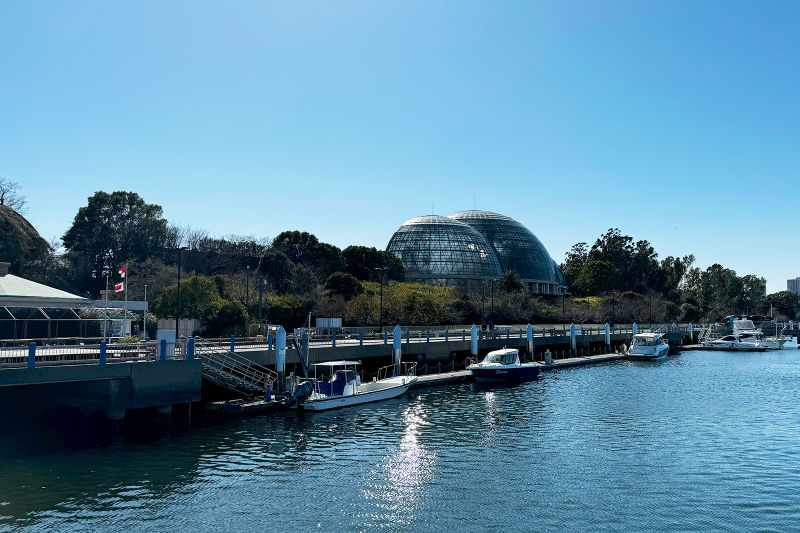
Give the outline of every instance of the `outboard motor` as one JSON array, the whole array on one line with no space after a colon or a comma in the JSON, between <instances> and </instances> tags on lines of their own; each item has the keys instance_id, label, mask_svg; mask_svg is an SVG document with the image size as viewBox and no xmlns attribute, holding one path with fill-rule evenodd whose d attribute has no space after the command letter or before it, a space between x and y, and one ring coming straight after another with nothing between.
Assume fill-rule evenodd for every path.
<instances>
[{"instance_id":1,"label":"outboard motor","mask_svg":"<svg viewBox=\"0 0 800 533\"><path fill-rule=\"evenodd\" d=\"M314 388L312 382L306 382L302 383L296 387L294 392L290 398L287 397L287 400L285 405L288 409L299 402L303 402L309 398L313 392Z\"/></svg>"}]
</instances>

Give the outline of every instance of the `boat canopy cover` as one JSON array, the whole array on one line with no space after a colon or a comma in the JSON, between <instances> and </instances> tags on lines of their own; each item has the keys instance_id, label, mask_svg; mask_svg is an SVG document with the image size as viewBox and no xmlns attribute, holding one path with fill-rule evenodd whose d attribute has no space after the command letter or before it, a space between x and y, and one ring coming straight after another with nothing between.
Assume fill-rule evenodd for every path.
<instances>
[{"instance_id":1,"label":"boat canopy cover","mask_svg":"<svg viewBox=\"0 0 800 533\"><path fill-rule=\"evenodd\" d=\"M314 363L314 366L325 366L329 367L340 366L345 366L358 365L362 363L354 361L347 361L343 360L341 361L332 361L328 362Z\"/></svg>"},{"instance_id":2,"label":"boat canopy cover","mask_svg":"<svg viewBox=\"0 0 800 533\"><path fill-rule=\"evenodd\" d=\"M645 333L639 333L635 335L634 334L634 338L638 337L639 338L659 338L663 336L663 334L659 333L654 333L649 332Z\"/></svg>"},{"instance_id":3,"label":"boat canopy cover","mask_svg":"<svg viewBox=\"0 0 800 533\"><path fill-rule=\"evenodd\" d=\"M518 349L504 348L503 349L491 351L490 354L503 354L518 353L519 351Z\"/></svg>"}]
</instances>

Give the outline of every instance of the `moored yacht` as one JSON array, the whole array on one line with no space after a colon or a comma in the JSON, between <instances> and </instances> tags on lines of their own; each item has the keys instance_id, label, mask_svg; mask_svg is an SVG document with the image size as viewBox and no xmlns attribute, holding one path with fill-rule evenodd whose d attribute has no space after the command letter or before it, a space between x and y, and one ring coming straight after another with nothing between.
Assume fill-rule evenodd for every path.
<instances>
[{"instance_id":1,"label":"moored yacht","mask_svg":"<svg viewBox=\"0 0 800 533\"><path fill-rule=\"evenodd\" d=\"M539 366L532 364L521 365L519 358L519 350L506 348L489 352L483 360L479 363L467 367L478 382L518 383L537 379L539 374Z\"/></svg>"},{"instance_id":2,"label":"moored yacht","mask_svg":"<svg viewBox=\"0 0 800 533\"><path fill-rule=\"evenodd\" d=\"M743 320L733 320L733 334L740 334L740 339L745 342L753 342L754 339L763 347L770 350L777 350L782 349L784 345L792 338L785 337L780 334L773 337L764 337L763 332L761 328L757 328L752 320L741 319Z\"/></svg>"},{"instance_id":3,"label":"moored yacht","mask_svg":"<svg viewBox=\"0 0 800 533\"><path fill-rule=\"evenodd\" d=\"M645 332L634 335L628 354L629 359L637 359L652 360L659 359L668 355L670 347L662 333Z\"/></svg>"},{"instance_id":4,"label":"moored yacht","mask_svg":"<svg viewBox=\"0 0 800 533\"><path fill-rule=\"evenodd\" d=\"M749 334L743 334L735 333L716 339L703 341L703 346L710 349L729 350L756 351L766 351L765 347L761 345L756 336Z\"/></svg>"}]
</instances>

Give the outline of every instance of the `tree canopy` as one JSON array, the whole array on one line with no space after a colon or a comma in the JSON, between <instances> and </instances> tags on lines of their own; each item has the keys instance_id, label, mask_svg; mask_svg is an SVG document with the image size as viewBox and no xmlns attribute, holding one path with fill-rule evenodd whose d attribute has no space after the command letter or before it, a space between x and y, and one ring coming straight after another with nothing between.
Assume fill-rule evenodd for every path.
<instances>
[{"instance_id":1,"label":"tree canopy","mask_svg":"<svg viewBox=\"0 0 800 533\"><path fill-rule=\"evenodd\" d=\"M110 194L100 191L89 198L87 206L80 208L71 226L62 238L64 246L70 251L88 256L92 262L101 267L105 261L115 267L130 259L145 259L150 251L164 246L167 236L167 222L164 218L161 206L146 203L137 193L118 191Z\"/></svg>"},{"instance_id":2,"label":"tree canopy","mask_svg":"<svg viewBox=\"0 0 800 533\"><path fill-rule=\"evenodd\" d=\"M405 278L405 270L399 258L390 252L380 251L373 247L357 246L349 246L342 251L347 267L347 272L362 281L380 281L382 271L384 281L393 280L402 282Z\"/></svg>"}]
</instances>

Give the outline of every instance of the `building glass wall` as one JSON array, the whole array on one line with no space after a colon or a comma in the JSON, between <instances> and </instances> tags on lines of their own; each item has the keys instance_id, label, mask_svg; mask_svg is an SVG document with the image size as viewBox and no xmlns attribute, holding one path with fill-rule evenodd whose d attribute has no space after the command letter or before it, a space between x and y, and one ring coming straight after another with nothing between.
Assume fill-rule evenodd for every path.
<instances>
[{"instance_id":1,"label":"building glass wall","mask_svg":"<svg viewBox=\"0 0 800 533\"><path fill-rule=\"evenodd\" d=\"M404 265L408 279L425 280L431 282L443 282L448 285L455 285L467 280L486 280L497 279L502 273L501 266L490 245L483 236L467 224L447 217L431 215L414 218L404 223L391 238L386 250L398 256Z\"/></svg>"}]
</instances>

